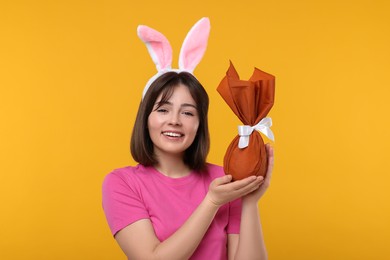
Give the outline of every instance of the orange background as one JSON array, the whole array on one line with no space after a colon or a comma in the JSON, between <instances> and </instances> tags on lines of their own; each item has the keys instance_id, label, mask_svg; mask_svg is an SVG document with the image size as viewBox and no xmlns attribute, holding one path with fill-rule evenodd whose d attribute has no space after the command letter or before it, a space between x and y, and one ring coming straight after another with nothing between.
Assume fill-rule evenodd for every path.
<instances>
[{"instance_id":1,"label":"orange background","mask_svg":"<svg viewBox=\"0 0 390 260\"><path fill-rule=\"evenodd\" d=\"M109 232L101 206L101 184L105 175L113 169L134 163L129 155L129 139L144 84L156 71L145 47L136 35L137 24L146 24L164 33L172 43L176 67L181 44L188 30L202 16L210 17L212 28L207 53L195 73L208 91L211 101L210 120L212 143L209 161L221 165L226 148L235 135L239 122L215 90L232 60L242 78L248 79L255 66L276 76L276 103L270 114L274 122L276 165L270 190L260 203L266 243L272 260L297 259L390 259L390 221L389 108L390 88L389 70L390 66L390 5L388 1L373 0L337 1L282 0L270 1L143 1L46 1L6 1L0 2L0 159L0 196L1 200L0 229L0 259L126 259Z\"/></svg>"}]
</instances>

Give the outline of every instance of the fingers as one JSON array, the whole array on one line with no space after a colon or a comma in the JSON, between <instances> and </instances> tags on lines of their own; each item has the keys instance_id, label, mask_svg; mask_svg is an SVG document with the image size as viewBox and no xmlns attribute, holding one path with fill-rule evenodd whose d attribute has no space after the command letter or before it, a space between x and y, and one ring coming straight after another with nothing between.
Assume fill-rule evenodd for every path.
<instances>
[{"instance_id":1,"label":"fingers","mask_svg":"<svg viewBox=\"0 0 390 260\"><path fill-rule=\"evenodd\" d=\"M264 183L264 179L261 176L256 179L256 180L244 187L240 189L235 191L235 193L236 193L241 197L253 192L253 191L258 190L263 183Z\"/></svg>"},{"instance_id":2,"label":"fingers","mask_svg":"<svg viewBox=\"0 0 390 260\"><path fill-rule=\"evenodd\" d=\"M267 187L269 186L272 175L273 170L274 166L274 151L273 147L269 144L266 144L267 154L268 156L267 161L268 165L267 170L265 177L264 186Z\"/></svg>"},{"instance_id":3,"label":"fingers","mask_svg":"<svg viewBox=\"0 0 390 260\"><path fill-rule=\"evenodd\" d=\"M222 185L227 183L231 182L232 178L232 175L226 175L215 179L214 182L216 186Z\"/></svg>"},{"instance_id":4,"label":"fingers","mask_svg":"<svg viewBox=\"0 0 390 260\"><path fill-rule=\"evenodd\" d=\"M273 147L269 144L266 144L266 146L268 158L267 157L268 163L268 167L267 172L272 172L274 165L274 151Z\"/></svg>"},{"instance_id":5,"label":"fingers","mask_svg":"<svg viewBox=\"0 0 390 260\"><path fill-rule=\"evenodd\" d=\"M210 185L209 191L207 194L207 198L215 205L219 206L225 204L225 203L236 199L244 196L254 191L259 189L259 188L263 183L265 179L261 176L251 176L247 178L233 182L231 182L233 176L228 175L214 179Z\"/></svg>"},{"instance_id":6,"label":"fingers","mask_svg":"<svg viewBox=\"0 0 390 260\"><path fill-rule=\"evenodd\" d=\"M232 189L235 190L239 190L249 185L255 183L253 182L258 182L263 180L263 177L261 176L255 177L257 176L249 176L249 177L239 180L234 181L233 183L229 184Z\"/></svg>"},{"instance_id":7,"label":"fingers","mask_svg":"<svg viewBox=\"0 0 390 260\"><path fill-rule=\"evenodd\" d=\"M261 176L255 177L257 176L250 176L250 177L240 180L230 184L228 185L231 185L231 193L235 195L236 196L240 197L252 192L252 191L257 190L264 181L264 178Z\"/></svg>"},{"instance_id":8,"label":"fingers","mask_svg":"<svg viewBox=\"0 0 390 260\"><path fill-rule=\"evenodd\" d=\"M227 175L222 177L216 178L213 182L213 186L217 188L222 191L229 193L235 192L238 193L245 193L246 191L256 189L264 180L265 179L261 176L251 176L241 180L237 180L231 183L232 177L231 175Z\"/></svg>"}]
</instances>

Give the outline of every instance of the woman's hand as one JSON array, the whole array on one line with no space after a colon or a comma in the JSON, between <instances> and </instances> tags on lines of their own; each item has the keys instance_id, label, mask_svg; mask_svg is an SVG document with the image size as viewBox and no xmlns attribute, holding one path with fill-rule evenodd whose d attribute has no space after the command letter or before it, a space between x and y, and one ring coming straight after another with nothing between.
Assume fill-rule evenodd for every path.
<instances>
[{"instance_id":1,"label":"woman's hand","mask_svg":"<svg viewBox=\"0 0 390 260\"><path fill-rule=\"evenodd\" d=\"M211 203L218 207L224 204L239 198L259 189L260 184L264 181L262 177L251 176L244 179L231 182L233 176L228 175L221 177L217 178L210 183L209 190L206 197Z\"/></svg>"},{"instance_id":2,"label":"woman's hand","mask_svg":"<svg viewBox=\"0 0 390 260\"><path fill-rule=\"evenodd\" d=\"M252 202L257 203L257 202L264 194L268 188L270 184L273 169L274 165L274 151L273 147L269 144L266 144L267 155L267 159L268 165L267 170L264 181L263 182L257 190L243 197L243 202Z\"/></svg>"}]
</instances>

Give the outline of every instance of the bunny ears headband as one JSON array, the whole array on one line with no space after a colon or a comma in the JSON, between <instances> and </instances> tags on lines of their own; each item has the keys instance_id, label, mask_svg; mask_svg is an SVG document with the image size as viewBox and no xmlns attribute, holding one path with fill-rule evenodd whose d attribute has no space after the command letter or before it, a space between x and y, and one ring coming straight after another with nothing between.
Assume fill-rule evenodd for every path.
<instances>
[{"instance_id":1,"label":"bunny ears headband","mask_svg":"<svg viewBox=\"0 0 390 260\"><path fill-rule=\"evenodd\" d=\"M139 37L145 44L153 61L155 64L158 72L151 78L149 80L144 88L142 97L144 97L150 86L157 78L165 73L170 71L179 72L185 71L192 74L195 68L201 60L206 50L210 29L210 22L208 18L204 17L195 24L188 33L182 45L179 57L179 69L172 69L172 49L170 44L166 37L161 33L145 25L139 25L137 29L137 33Z\"/></svg>"}]
</instances>

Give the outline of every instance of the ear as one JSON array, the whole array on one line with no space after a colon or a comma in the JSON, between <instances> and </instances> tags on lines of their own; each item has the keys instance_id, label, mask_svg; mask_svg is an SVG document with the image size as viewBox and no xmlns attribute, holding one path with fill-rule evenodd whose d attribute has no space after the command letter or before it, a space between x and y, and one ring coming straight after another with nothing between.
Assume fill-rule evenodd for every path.
<instances>
[{"instance_id":1,"label":"ear","mask_svg":"<svg viewBox=\"0 0 390 260\"><path fill-rule=\"evenodd\" d=\"M210 22L208 18L204 17L197 22L191 29L188 33L184 41L180 52L179 61L179 69L182 70L188 71L192 73L195 68L201 60L205 52L207 46L207 42L209 37L210 27Z\"/></svg>"},{"instance_id":2,"label":"ear","mask_svg":"<svg viewBox=\"0 0 390 260\"><path fill-rule=\"evenodd\" d=\"M159 32L147 26L143 25L139 25L137 29L137 33L139 37L145 44L153 61L156 65L157 71L160 71L171 68L172 60L172 50L171 46L169 42L165 36Z\"/></svg>"}]
</instances>

